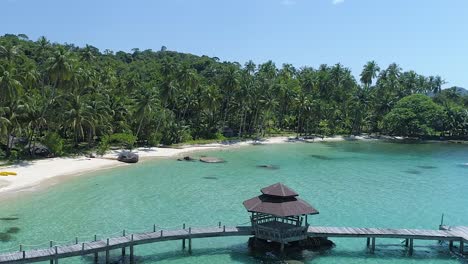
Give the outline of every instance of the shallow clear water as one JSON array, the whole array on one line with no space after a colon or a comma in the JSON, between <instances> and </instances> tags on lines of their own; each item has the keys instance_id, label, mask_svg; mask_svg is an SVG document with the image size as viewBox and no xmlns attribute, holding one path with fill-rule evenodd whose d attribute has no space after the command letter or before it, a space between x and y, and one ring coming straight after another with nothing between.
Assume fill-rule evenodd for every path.
<instances>
[{"instance_id":1,"label":"shallow clear water","mask_svg":"<svg viewBox=\"0 0 468 264\"><path fill-rule=\"evenodd\" d=\"M224 158L228 162L223 164L206 164L198 162L180 162L170 159L151 160L135 165L97 172L88 176L78 177L37 192L6 200L0 204L0 218L11 217L17 220L0 220L0 232L12 227L20 228L19 233L11 234L10 241L0 242L0 251L22 244L47 246L50 240L71 243L77 235L81 241L92 239L96 233L101 239L123 231L151 231L153 224L164 227L180 227L184 222L189 226L217 225L219 221L228 226L248 222L249 216L241 202L258 194L260 188L280 181L291 187L320 211L319 215L310 217L312 224L334 226L409 228L422 228L437 229L441 215L445 212L445 223L452 225L468 225L468 167L459 165L468 162L468 147L460 145L438 144L398 144L370 142L338 142L334 143L306 144L298 143L245 147L204 153ZM438 246L436 242L417 241L414 256L408 258L398 239L378 240L375 255L366 252L364 239L333 239L337 247L325 252L302 252L286 257L305 263L461 263L448 253L446 246ZM137 261L142 263L274 263L278 260L273 256L252 256L246 246L247 237L194 239L192 257L181 251L181 241L158 243L136 247ZM92 263L90 257L65 259L60 263ZM261 164L272 164L280 167L276 170L255 167ZM119 252L115 251L112 260L119 261Z\"/></svg>"}]
</instances>

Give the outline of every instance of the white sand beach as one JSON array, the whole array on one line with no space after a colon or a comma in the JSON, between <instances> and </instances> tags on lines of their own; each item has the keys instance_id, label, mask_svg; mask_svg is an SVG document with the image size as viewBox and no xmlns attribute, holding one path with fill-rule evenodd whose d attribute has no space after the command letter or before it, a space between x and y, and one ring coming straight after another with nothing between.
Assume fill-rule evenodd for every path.
<instances>
[{"instance_id":1,"label":"white sand beach","mask_svg":"<svg viewBox=\"0 0 468 264\"><path fill-rule=\"evenodd\" d=\"M120 151L115 150L109 152L102 157L94 158L88 158L83 156L70 158L58 158L44 159L32 161L25 161L21 163L10 166L0 167L0 172L4 171L15 172L17 176L6 176L0 177L0 194L16 192L20 190L32 190L46 180L64 178L71 175L76 176L101 169L117 167L118 166L133 166L128 164L120 162L116 160L117 156ZM136 153L143 159L157 157L177 157L183 154L197 151L237 147L249 145L254 141L241 141L243 142L224 144L218 143L202 145L189 145L178 148L139 148L132 151ZM286 137L272 137L255 143L260 144L275 144L291 142L296 142ZM344 141L344 137L339 136L327 138L315 138L313 142L323 142ZM355 137L355 139L365 139L361 137Z\"/></svg>"}]
</instances>

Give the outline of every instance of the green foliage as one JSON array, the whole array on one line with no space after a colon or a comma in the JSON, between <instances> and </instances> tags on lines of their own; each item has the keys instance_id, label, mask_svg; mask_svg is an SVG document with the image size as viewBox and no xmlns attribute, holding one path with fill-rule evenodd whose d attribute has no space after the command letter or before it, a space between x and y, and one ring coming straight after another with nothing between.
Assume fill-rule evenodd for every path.
<instances>
[{"instance_id":1,"label":"green foliage","mask_svg":"<svg viewBox=\"0 0 468 264\"><path fill-rule=\"evenodd\" d=\"M99 143L96 152L96 154L101 156L105 154L110 148L110 137L107 135L103 135L105 136L101 137L101 141Z\"/></svg>"},{"instance_id":2,"label":"green foliage","mask_svg":"<svg viewBox=\"0 0 468 264\"><path fill-rule=\"evenodd\" d=\"M157 146L161 143L162 137L162 133L158 133L154 132L153 133L152 132L148 138L148 144L151 146Z\"/></svg>"},{"instance_id":3,"label":"green foliage","mask_svg":"<svg viewBox=\"0 0 468 264\"><path fill-rule=\"evenodd\" d=\"M414 94L416 95L410 95L398 101L395 107L384 118L385 129L391 134L406 136L417 136L434 134L435 128L442 125L442 121L444 115L442 107L433 102L430 98L424 95Z\"/></svg>"},{"instance_id":4,"label":"green foliage","mask_svg":"<svg viewBox=\"0 0 468 264\"><path fill-rule=\"evenodd\" d=\"M116 133L109 136L108 143L112 145L113 144L117 144L122 146L122 148L132 149L133 148L137 138L133 135L128 133Z\"/></svg>"},{"instance_id":5,"label":"green foliage","mask_svg":"<svg viewBox=\"0 0 468 264\"><path fill-rule=\"evenodd\" d=\"M63 154L64 145L64 141L57 132L51 132L47 134L44 139L43 142L50 150L55 156L59 156Z\"/></svg>"},{"instance_id":6,"label":"green foliage","mask_svg":"<svg viewBox=\"0 0 468 264\"><path fill-rule=\"evenodd\" d=\"M318 130L321 135L327 136L331 135L331 128L330 130L329 125L327 121L323 120L319 122L319 130Z\"/></svg>"},{"instance_id":7,"label":"green foliage","mask_svg":"<svg viewBox=\"0 0 468 264\"><path fill-rule=\"evenodd\" d=\"M18 160L19 156L19 152L16 150L11 150L10 155L9 157L8 157L10 161L14 161Z\"/></svg>"}]
</instances>

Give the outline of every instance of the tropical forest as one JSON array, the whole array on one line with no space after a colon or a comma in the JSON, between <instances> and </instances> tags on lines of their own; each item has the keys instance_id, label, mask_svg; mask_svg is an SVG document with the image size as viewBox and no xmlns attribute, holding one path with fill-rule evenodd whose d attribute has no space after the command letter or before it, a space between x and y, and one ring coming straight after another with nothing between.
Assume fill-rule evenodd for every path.
<instances>
[{"instance_id":1,"label":"tropical forest","mask_svg":"<svg viewBox=\"0 0 468 264\"><path fill-rule=\"evenodd\" d=\"M310 62L310 66L296 67L290 64L277 65L272 61L260 63L249 61L245 63L222 61L216 57L200 56L172 51L164 46L157 50L142 50L135 48L131 52L100 50L90 45L79 47L73 44L58 44L43 37L32 41L24 34L15 35L7 34L0 38L0 158L16 159L35 156L34 147L42 145L48 147L56 156L97 149L103 152L115 141L131 147L169 145L187 142L251 138L282 134L301 136L357 135L364 134L443 139L452 138L468 138L468 96L463 88L455 87L449 88L441 76L436 75L425 76L401 67L396 63L381 66L371 60L362 67L361 71L353 74L349 68L339 63L332 65Z\"/></svg>"}]
</instances>

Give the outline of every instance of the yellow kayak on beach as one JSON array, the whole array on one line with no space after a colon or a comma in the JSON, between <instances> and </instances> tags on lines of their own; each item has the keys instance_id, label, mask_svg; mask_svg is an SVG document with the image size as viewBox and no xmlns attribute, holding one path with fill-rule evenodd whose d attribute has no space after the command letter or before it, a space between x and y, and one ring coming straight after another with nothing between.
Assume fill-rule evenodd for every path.
<instances>
[{"instance_id":1,"label":"yellow kayak on beach","mask_svg":"<svg viewBox=\"0 0 468 264\"><path fill-rule=\"evenodd\" d=\"M16 172L12 172L2 171L4 172L0 172L0 176L16 176L17 174Z\"/></svg>"}]
</instances>

